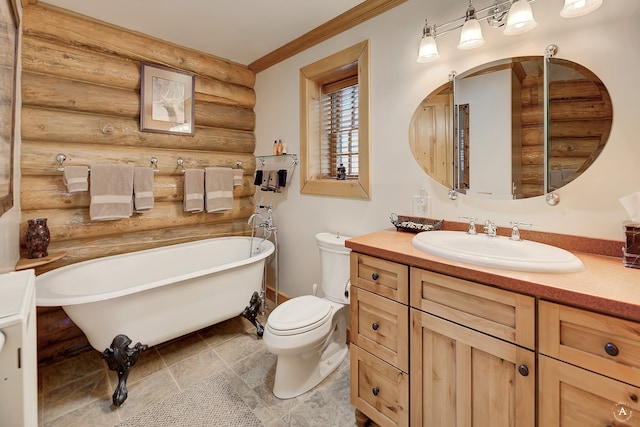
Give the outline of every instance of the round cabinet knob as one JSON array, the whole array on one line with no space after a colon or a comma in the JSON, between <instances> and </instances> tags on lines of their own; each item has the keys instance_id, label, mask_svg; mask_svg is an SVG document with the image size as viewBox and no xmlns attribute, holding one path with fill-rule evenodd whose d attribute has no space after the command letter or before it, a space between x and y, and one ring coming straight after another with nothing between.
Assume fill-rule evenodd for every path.
<instances>
[{"instance_id":1,"label":"round cabinet knob","mask_svg":"<svg viewBox=\"0 0 640 427\"><path fill-rule=\"evenodd\" d=\"M378 387L374 387L372 390L372 392L374 396L378 396L379 392L380 391Z\"/></svg>"},{"instance_id":2,"label":"round cabinet knob","mask_svg":"<svg viewBox=\"0 0 640 427\"><path fill-rule=\"evenodd\" d=\"M612 356L616 356L619 354L619 350L615 344L611 343L606 343L604 347L605 352L609 355Z\"/></svg>"},{"instance_id":3,"label":"round cabinet knob","mask_svg":"<svg viewBox=\"0 0 640 427\"><path fill-rule=\"evenodd\" d=\"M527 366L523 364L518 366L518 372L523 376L528 376L529 374L529 370Z\"/></svg>"},{"instance_id":4,"label":"round cabinet knob","mask_svg":"<svg viewBox=\"0 0 640 427\"><path fill-rule=\"evenodd\" d=\"M633 402L637 403L638 401L638 396L634 394L635 395L631 395L630 398Z\"/></svg>"},{"instance_id":5,"label":"round cabinet knob","mask_svg":"<svg viewBox=\"0 0 640 427\"><path fill-rule=\"evenodd\" d=\"M372 329L375 331L377 331L379 327L379 324L376 322L375 321L372 325Z\"/></svg>"},{"instance_id":6,"label":"round cabinet knob","mask_svg":"<svg viewBox=\"0 0 640 427\"><path fill-rule=\"evenodd\" d=\"M376 281L379 277L378 273L373 273L371 277L372 277L372 280Z\"/></svg>"}]
</instances>

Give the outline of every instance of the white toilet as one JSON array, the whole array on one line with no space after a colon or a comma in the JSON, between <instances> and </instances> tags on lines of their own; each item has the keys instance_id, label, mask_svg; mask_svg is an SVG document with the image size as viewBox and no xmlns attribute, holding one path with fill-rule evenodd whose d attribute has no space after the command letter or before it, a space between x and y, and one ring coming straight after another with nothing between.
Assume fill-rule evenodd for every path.
<instances>
[{"instance_id":1,"label":"white toilet","mask_svg":"<svg viewBox=\"0 0 640 427\"><path fill-rule=\"evenodd\" d=\"M273 310L266 323L263 338L267 350L278 356L273 394L282 399L292 398L306 392L318 384L340 365L349 352L346 342L346 306L349 302L350 250L343 245L347 237L329 233L318 233L316 239L319 247L322 278L321 286L324 293L324 299L311 295L297 297L284 302Z\"/></svg>"}]
</instances>

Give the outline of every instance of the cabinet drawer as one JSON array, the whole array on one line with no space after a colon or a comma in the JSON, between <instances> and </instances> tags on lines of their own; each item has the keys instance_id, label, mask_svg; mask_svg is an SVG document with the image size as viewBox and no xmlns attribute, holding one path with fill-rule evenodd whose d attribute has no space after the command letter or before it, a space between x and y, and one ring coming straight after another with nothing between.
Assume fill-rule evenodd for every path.
<instances>
[{"instance_id":1,"label":"cabinet drawer","mask_svg":"<svg viewBox=\"0 0 640 427\"><path fill-rule=\"evenodd\" d=\"M470 328L519 345L531 349L535 349L535 298L528 296L416 268L412 268L410 274L411 278L410 293L411 306L418 309L452 321Z\"/></svg>"},{"instance_id":2,"label":"cabinet drawer","mask_svg":"<svg viewBox=\"0 0 640 427\"><path fill-rule=\"evenodd\" d=\"M408 306L396 302L356 287L352 287L350 308L351 312L351 335L353 343L405 372L408 372Z\"/></svg>"},{"instance_id":3,"label":"cabinet drawer","mask_svg":"<svg viewBox=\"0 0 640 427\"><path fill-rule=\"evenodd\" d=\"M634 322L575 308L565 306L541 300L539 307L540 352L547 355L585 368L636 386L640 386L640 324Z\"/></svg>"},{"instance_id":4,"label":"cabinet drawer","mask_svg":"<svg viewBox=\"0 0 640 427\"><path fill-rule=\"evenodd\" d=\"M351 252L351 284L382 296L395 300L404 304L408 304L408 278L409 270L408 266L385 260L353 252Z\"/></svg>"},{"instance_id":5,"label":"cabinet drawer","mask_svg":"<svg viewBox=\"0 0 640 427\"><path fill-rule=\"evenodd\" d=\"M539 426L547 427L602 427L606 426L629 427L640 427L640 405L638 401L640 390L629 385L615 380L545 356L539 357L540 382Z\"/></svg>"},{"instance_id":6,"label":"cabinet drawer","mask_svg":"<svg viewBox=\"0 0 640 427\"><path fill-rule=\"evenodd\" d=\"M401 371L356 346L351 343L350 350L350 381L351 403L381 427L394 426L408 426L409 416L408 406L409 398L409 376Z\"/></svg>"}]
</instances>

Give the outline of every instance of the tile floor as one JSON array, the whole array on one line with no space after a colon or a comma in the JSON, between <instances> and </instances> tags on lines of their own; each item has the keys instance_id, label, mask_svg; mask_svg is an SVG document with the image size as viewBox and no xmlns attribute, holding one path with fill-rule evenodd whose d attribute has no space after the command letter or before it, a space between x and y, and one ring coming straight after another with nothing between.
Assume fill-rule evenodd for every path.
<instances>
[{"instance_id":1,"label":"tile floor","mask_svg":"<svg viewBox=\"0 0 640 427\"><path fill-rule=\"evenodd\" d=\"M108 369L99 352L92 350L60 362L39 365L38 386L39 426L47 427L62 426L68 427L81 426L114 426L157 402L161 401L203 379L222 371L229 382L266 427L287 426L355 426L354 409L349 400L349 358L322 383L310 391L293 399L281 400L272 395L276 357L265 350L262 339L257 339L253 325L242 317L237 317L166 343L160 344L145 351L131 371L127 383L129 397L121 407L117 408L111 404L111 396L117 383L117 375Z\"/></svg>"}]
</instances>

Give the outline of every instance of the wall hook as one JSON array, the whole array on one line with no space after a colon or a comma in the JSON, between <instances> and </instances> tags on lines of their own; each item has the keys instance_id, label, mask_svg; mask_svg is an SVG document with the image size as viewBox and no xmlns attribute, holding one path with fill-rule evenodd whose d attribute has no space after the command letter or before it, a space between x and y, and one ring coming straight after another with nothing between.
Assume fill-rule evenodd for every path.
<instances>
[{"instance_id":1,"label":"wall hook","mask_svg":"<svg viewBox=\"0 0 640 427\"><path fill-rule=\"evenodd\" d=\"M56 161L59 162L59 167L56 169L59 171L64 171L63 163L66 161L66 155L61 153L56 156Z\"/></svg>"},{"instance_id":2,"label":"wall hook","mask_svg":"<svg viewBox=\"0 0 640 427\"><path fill-rule=\"evenodd\" d=\"M150 162L153 167L153 171L155 172L159 172L158 163L158 158L154 156L150 158Z\"/></svg>"},{"instance_id":3,"label":"wall hook","mask_svg":"<svg viewBox=\"0 0 640 427\"><path fill-rule=\"evenodd\" d=\"M184 162L185 161L181 158L178 158L177 160L177 164L181 169L182 173L185 173Z\"/></svg>"}]
</instances>

